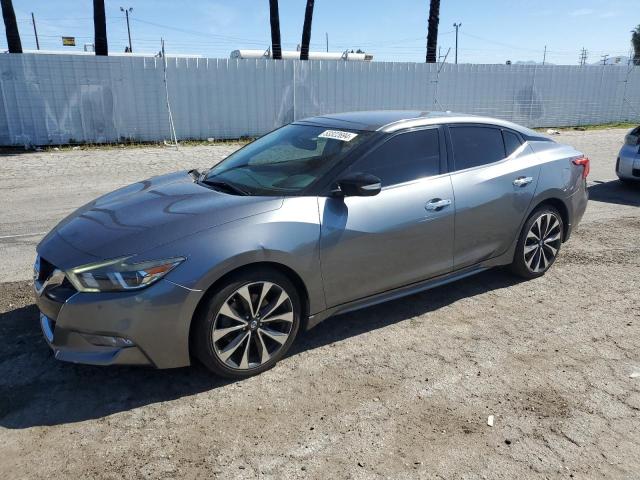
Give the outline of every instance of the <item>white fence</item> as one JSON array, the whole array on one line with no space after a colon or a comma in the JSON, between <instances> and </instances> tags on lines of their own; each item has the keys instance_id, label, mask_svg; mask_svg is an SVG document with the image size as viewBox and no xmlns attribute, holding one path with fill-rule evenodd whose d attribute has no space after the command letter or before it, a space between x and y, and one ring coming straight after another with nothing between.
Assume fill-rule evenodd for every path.
<instances>
[{"instance_id":1,"label":"white fence","mask_svg":"<svg viewBox=\"0 0 640 480\"><path fill-rule=\"evenodd\" d=\"M234 138L259 135L288 122L313 115L352 110L389 109L449 110L498 117L533 127L592 124L619 121L640 121L640 71L637 67L601 66L437 65L433 64L329 61L290 61L169 58L167 69L167 87L178 139ZM170 138L162 58L107 57L31 54L2 54L0 58L0 145L35 145L92 142L156 141Z\"/></svg>"}]
</instances>

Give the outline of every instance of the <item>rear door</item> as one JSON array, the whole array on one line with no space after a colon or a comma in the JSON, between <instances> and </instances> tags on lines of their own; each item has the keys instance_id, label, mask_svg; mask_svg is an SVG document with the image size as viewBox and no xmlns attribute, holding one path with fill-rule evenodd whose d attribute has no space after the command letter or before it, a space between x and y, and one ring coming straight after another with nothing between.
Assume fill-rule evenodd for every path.
<instances>
[{"instance_id":1,"label":"rear door","mask_svg":"<svg viewBox=\"0 0 640 480\"><path fill-rule=\"evenodd\" d=\"M516 237L535 192L540 170L533 153L516 132L495 126L480 124L451 124L449 128L451 177L456 202L454 256L454 269L463 268L500 255L508 249Z\"/></svg>"},{"instance_id":2,"label":"rear door","mask_svg":"<svg viewBox=\"0 0 640 480\"><path fill-rule=\"evenodd\" d=\"M321 235L320 254L327 306L333 306L372 295L451 271L453 264L453 193L449 175L444 173L446 157L444 130L436 126L396 134L354 163L346 172L361 172L375 175L382 179L382 190L378 195L370 197L320 198Z\"/></svg>"}]
</instances>

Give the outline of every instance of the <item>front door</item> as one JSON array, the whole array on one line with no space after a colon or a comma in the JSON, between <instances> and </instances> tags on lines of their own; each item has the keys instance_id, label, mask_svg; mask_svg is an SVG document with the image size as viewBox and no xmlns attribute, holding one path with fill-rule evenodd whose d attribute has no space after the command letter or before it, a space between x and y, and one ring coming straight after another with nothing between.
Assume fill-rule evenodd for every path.
<instances>
[{"instance_id":1,"label":"front door","mask_svg":"<svg viewBox=\"0 0 640 480\"><path fill-rule=\"evenodd\" d=\"M441 159L444 148L443 134L438 127L397 134L351 166L347 171L369 173L381 177L383 189L378 195L371 197L319 198L321 225L320 257L327 305L334 306L386 291L451 271L453 265L454 200L450 176L442 173Z\"/></svg>"}]
</instances>

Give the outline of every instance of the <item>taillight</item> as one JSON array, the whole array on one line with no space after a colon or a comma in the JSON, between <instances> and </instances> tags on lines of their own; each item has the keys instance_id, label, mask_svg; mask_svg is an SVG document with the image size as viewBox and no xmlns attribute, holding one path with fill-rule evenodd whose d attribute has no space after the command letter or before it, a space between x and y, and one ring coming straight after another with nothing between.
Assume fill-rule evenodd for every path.
<instances>
[{"instance_id":1,"label":"taillight","mask_svg":"<svg viewBox=\"0 0 640 480\"><path fill-rule=\"evenodd\" d=\"M590 159L585 156L574 159L572 162L575 165L581 166L583 167L582 178L586 179L590 171Z\"/></svg>"}]
</instances>

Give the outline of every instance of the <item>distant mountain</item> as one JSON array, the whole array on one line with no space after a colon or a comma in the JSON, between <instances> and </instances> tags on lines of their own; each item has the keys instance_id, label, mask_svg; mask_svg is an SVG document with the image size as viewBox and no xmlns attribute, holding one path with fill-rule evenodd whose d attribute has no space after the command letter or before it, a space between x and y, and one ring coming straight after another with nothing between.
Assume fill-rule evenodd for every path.
<instances>
[{"instance_id":1,"label":"distant mountain","mask_svg":"<svg viewBox=\"0 0 640 480\"><path fill-rule=\"evenodd\" d=\"M621 65L625 66L629 64L629 57L625 56L613 56L607 58L606 63L608 65ZM542 62L530 60L526 61L515 61L511 63L514 65L542 65ZM588 64L590 65L602 65L602 60L594 62ZM545 65L555 65L554 63L550 62L545 62Z\"/></svg>"},{"instance_id":2,"label":"distant mountain","mask_svg":"<svg viewBox=\"0 0 640 480\"><path fill-rule=\"evenodd\" d=\"M534 60L531 60L527 61L518 61L512 63L515 65L542 65L542 62L532 61ZM556 65L553 63L549 62L545 62L545 65Z\"/></svg>"}]
</instances>

